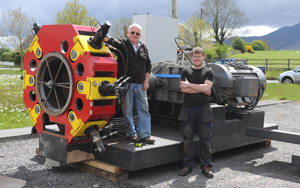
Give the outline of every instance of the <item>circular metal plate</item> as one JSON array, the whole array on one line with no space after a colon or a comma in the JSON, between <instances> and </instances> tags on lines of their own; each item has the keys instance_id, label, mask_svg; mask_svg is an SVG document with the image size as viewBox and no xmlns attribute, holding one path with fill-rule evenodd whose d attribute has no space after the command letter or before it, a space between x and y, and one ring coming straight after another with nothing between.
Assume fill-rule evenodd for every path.
<instances>
[{"instance_id":1,"label":"circular metal plate","mask_svg":"<svg viewBox=\"0 0 300 188\"><path fill-rule=\"evenodd\" d=\"M58 116L65 112L70 104L73 94L74 90L73 85L74 80L73 73L72 69L68 60L65 56L58 52L51 52L44 56L38 66L36 76L37 81L36 82L36 95L40 105L43 110L49 115L54 116Z\"/></svg>"}]
</instances>

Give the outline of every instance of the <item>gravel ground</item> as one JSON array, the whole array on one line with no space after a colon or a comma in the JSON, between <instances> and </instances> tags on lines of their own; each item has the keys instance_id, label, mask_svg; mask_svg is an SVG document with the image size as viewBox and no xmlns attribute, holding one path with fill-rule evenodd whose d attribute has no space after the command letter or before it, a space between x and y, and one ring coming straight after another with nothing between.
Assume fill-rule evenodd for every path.
<instances>
[{"instance_id":1,"label":"gravel ground","mask_svg":"<svg viewBox=\"0 0 300 188\"><path fill-rule=\"evenodd\" d=\"M270 187L274 188L279 187L300 187L300 166L291 164L291 155L300 155L300 146L295 144L272 141L271 146L265 146L258 144L243 147L213 154L213 160L215 177L212 179L208 179L203 176L200 170L198 161L192 173L184 178L177 175L181 167L181 162L178 162L142 170L130 172L128 180L118 183L110 181L94 175L86 173L68 166L54 168L43 165L43 158L36 155L35 150L38 145L38 139L34 139L9 141L4 143L0 143L0 174L4 176L22 179L27 181L26 187L57 187L92 188L97 187L101 188L110 187L134 188L147 187L170 187L174 188L191 187L223 187L227 188L242 187L261 187L266 188ZM300 119L299 115L300 109L300 101L295 101L287 103L258 107L256 109L265 111L265 122L278 124L280 130L296 132L300 132Z\"/></svg>"}]
</instances>

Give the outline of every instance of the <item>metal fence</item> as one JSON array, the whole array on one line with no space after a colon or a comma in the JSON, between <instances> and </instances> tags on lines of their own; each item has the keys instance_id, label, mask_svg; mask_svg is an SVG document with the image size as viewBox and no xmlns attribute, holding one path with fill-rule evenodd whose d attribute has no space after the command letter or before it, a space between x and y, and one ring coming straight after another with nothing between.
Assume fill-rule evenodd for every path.
<instances>
[{"instance_id":1,"label":"metal fence","mask_svg":"<svg viewBox=\"0 0 300 188\"><path fill-rule=\"evenodd\" d=\"M266 70L271 69L285 69L290 70L295 68L299 66L300 66L300 59L246 59L245 58L247 65L260 66L265 66L266 68Z\"/></svg>"}]
</instances>

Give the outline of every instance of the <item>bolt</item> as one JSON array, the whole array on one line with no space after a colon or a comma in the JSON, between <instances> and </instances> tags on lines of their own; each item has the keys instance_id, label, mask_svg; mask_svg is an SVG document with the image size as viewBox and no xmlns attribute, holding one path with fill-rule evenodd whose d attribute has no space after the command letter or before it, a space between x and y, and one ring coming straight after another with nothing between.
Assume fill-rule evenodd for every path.
<instances>
[{"instance_id":1,"label":"bolt","mask_svg":"<svg viewBox=\"0 0 300 188\"><path fill-rule=\"evenodd\" d=\"M74 122L75 118L75 116L73 112L71 114L70 112L69 118L71 122Z\"/></svg>"},{"instance_id":2,"label":"bolt","mask_svg":"<svg viewBox=\"0 0 300 188\"><path fill-rule=\"evenodd\" d=\"M39 48L37 48L36 53L37 57L40 57L41 55L41 49Z\"/></svg>"},{"instance_id":3,"label":"bolt","mask_svg":"<svg viewBox=\"0 0 300 188\"><path fill-rule=\"evenodd\" d=\"M83 92L84 88L84 84L83 83L79 83L78 88L79 91L82 92Z\"/></svg>"},{"instance_id":4,"label":"bolt","mask_svg":"<svg viewBox=\"0 0 300 188\"><path fill-rule=\"evenodd\" d=\"M36 114L39 114L40 113L40 109L39 106L36 106L35 109Z\"/></svg>"},{"instance_id":5,"label":"bolt","mask_svg":"<svg viewBox=\"0 0 300 188\"><path fill-rule=\"evenodd\" d=\"M74 58L74 61L77 57L77 51L75 50L73 50L71 54L73 60Z\"/></svg>"},{"instance_id":6,"label":"bolt","mask_svg":"<svg viewBox=\"0 0 300 188\"><path fill-rule=\"evenodd\" d=\"M45 85L50 88L52 88L54 86L54 82L51 80L49 80Z\"/></svg>"},{"instance_id":7,"label":"bolt","mask_svg":"<svg viewBox=\"0 0 300 188\"><path fill-rule=\"evenodd\" d=\"M30 76L29 81L30 85L33 85L34 84L34 80L33 76Z\"/></svg>"}]
</instances>

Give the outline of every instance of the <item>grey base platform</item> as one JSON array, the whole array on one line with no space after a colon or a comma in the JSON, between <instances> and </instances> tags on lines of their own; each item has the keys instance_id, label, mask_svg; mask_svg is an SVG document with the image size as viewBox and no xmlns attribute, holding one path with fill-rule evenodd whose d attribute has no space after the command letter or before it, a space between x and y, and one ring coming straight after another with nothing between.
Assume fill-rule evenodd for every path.
<instances>
[{"instance_id":1,"label":"grey base platform","mask_svg":"<svg viewBox=\"0 0 300 188\"><path fill-rule=\"evenodd\" d=\"M158 117L152 116L152 122L154 123L152 127L152 136L155 140L155 144L138 147L124 138L111 138L104 140L106 150L103 154L94 153L96 159L122 168L130 171L134 171L177 161L182 160L182 139L179 126L180 126L179 122L175 119L164 117ZM264 111L255 111L243 113L236 113L231 115L230 117L226 117L226 110L224 106L217 106L219 105L213 107L214 116L211 143L211 149L213 153L248 145L265 141L267 140L246 136L245 132L247 127L253 127L266 129L270 130L274 129L278 129L278 126L274 124L264 124ZM199 154L199 139L195 134L194 145L195 155Z\"/></svg>"},{"instance_id":2,"label":"grey base platform","mask_svg":"<svg viewBox=\"0 0 300 188\"><path fill-rule=\"evenodd\" d=\"M99 153L92 148L91 143L67 145L65 140L44 132L39 134L39 145L40 155L52 162L57 161L57 165L64 165L72 162L78 161L78 153L83 152L92 154L95 159L109 164L117 166L129 171L134 171L160 165L182 160L182 138L180 130L180 123L176 118L169 116L157 116L152 114L152 136L155 140L155 144L138 147L133 143L128 141L125 137L111 137L103 140L106 151L103 153ZM226 107L219 105L212 106L214 118L212 124L213 124L211 141L211 149L213 153L248 145L265 141L265 139L246 136L246 130L248 127L271 130L279 128L276 124L264 124L264 111L239 112L231 113L226 112ZM195 154L199 155L199 139L195 134L194 145ZM88 156L85 154L82 156Z\"/></svg>"}]
</instances>

